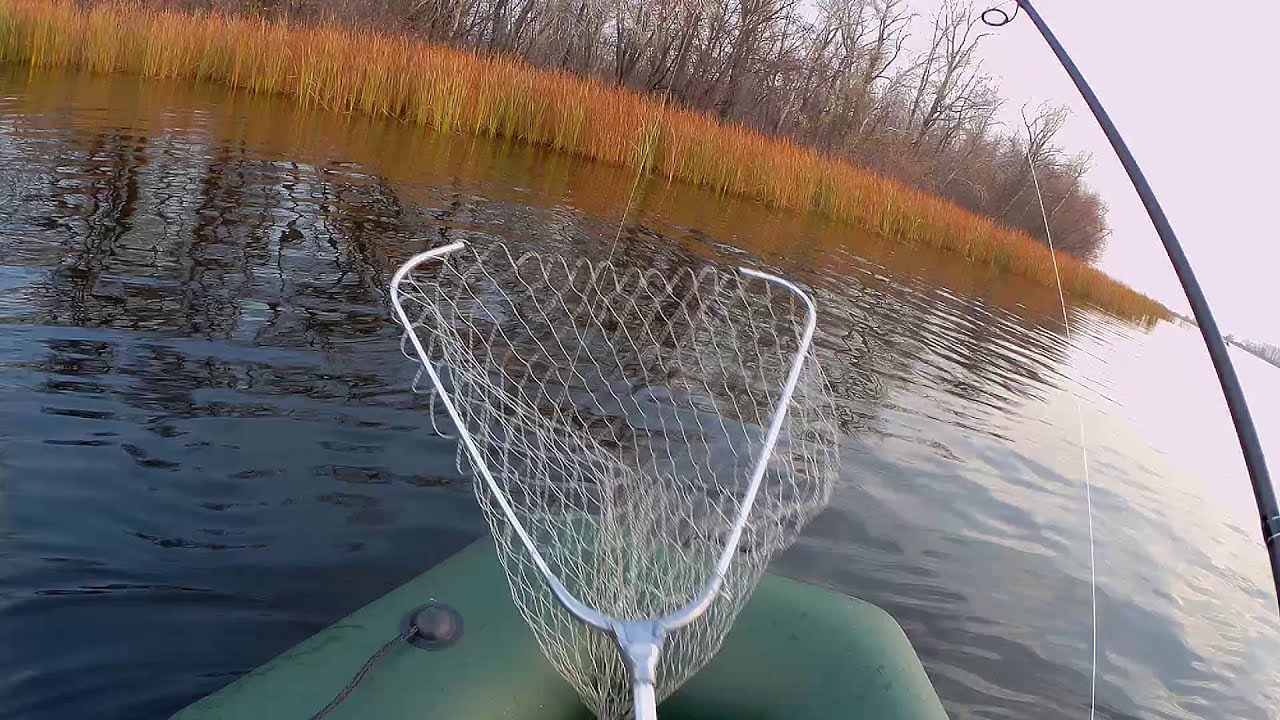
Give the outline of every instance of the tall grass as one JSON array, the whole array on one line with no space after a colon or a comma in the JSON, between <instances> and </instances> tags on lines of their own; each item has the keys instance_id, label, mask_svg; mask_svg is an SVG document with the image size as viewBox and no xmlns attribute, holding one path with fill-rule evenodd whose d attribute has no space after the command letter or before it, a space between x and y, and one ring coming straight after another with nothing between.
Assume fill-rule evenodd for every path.
<instances>
[{"instance_id":1,"label":"tall grass","mask_svg":"<svg viewBox=\"0 0 1280 720\"><path fill-rule=\"evenodd\" d=\"M80 5L68 0L0 0L0 60L37 67L75 66L97 72L123 72L158 78L187 78L217 82L254 92L293 96L302 103L342 112L386 116L447 132L508 137L679 182L685 182L797 212L810 212L864 228L896 241L933 247L1049 286L1055 281L1048 248L1021 231L1012 230L942 199L811 150L595 81L566 73L536 69L520 61L432 45L405 36L319 24L302 25L257 17L158 10L127 3ZM1166 316L1164 307L1070 256L1058 255L1065 290L1074 300L1094 303L1126 316Z\"/></svg>"}]
</instances>

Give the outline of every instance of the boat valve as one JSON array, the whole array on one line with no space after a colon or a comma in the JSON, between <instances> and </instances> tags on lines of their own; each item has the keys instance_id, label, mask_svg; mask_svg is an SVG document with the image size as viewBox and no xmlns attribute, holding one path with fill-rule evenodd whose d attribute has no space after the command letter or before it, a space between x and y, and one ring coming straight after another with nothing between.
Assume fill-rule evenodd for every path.
<instances>
[{"instance_id":1,"label":"boat valve","mask_svg":"<svg viewBox=\"0 0 1280 720\"><path fill-rule=\"evenodd\" d=\"M402 634L410 645L425 650L442 650L454 646L463 636L463 618L453 607L441 603L430 602L410 610L405 616L401 625Z\"/></svg>"}]
</instances>

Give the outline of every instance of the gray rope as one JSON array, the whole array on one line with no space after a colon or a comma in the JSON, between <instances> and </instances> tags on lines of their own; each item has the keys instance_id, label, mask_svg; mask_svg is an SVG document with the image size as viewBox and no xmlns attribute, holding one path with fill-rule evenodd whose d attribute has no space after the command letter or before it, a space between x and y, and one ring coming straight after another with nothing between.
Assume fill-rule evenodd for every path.
<instances>
[{"instance_id":1,"label":"gray rope","mask_svg":"<svg viewBox=\"0 0 1280 720\"><path fill-rule=\"evenodd\" d=\"M404 632L388 641L369 658L341 691L323 708L312 716L309 720L321 720L340 705L359 684L371 669L375 665L399 643L406 641L416 633L417 629L415 625L411 624Z\"/></svg>"}]
</instances>

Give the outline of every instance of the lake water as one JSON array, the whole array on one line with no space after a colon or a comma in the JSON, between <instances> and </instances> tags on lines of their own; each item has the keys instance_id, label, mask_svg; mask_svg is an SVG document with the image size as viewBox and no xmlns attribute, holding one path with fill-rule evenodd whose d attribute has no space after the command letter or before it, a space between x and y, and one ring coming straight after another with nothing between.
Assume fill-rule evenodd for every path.
<instances>
[{"instance_id":1,"label":"lake water","mask_svg":"<svg viewBox=\"0 0 1280 720\"><path fill-rule=\"evenodd\" d=\"M835 389L843 433L842 474L831 505L777 563L777 571L877 602L905 626L952 718L1086 718L1089 695L1089 552L1076 398L1081 402L1092 477L1098 575L1098 718L1268 718L1280 704L1280 626L1244 470L1212 372L1195 331L1170 322L1140 323L1073 308L1074 338L1064 338L1056 296L1045 289L964 267L954 259L660 182L633 187L633 176L532 149L296 109L292 104L202 87L9 69L0 82L0 718L162 718L440 561L485 531L467 480L454 469L452 445L431 434L426 402L409 392L415 368L401 356L385 290L391 271L410 254L442 241L501 239L518 245L570 247L587 256L605 254L631 199L617 253L630 261L714 259L775 269L813 288L821 307L818 353ZM1280 464L1280 371L1236 353L1273 465Z\"/></svg>"}]
</instances>

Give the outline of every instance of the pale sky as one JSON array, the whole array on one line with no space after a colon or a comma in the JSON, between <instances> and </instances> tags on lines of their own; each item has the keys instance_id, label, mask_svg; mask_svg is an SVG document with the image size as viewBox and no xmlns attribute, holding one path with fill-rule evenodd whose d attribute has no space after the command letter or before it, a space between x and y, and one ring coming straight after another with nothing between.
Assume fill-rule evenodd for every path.
<instances>
[{"instance_id":1,"label":"pale sky","mask_svg":"<svg viewBox=\"0 0 1280 720\"><path fill-rule=\"evenodd\" d=\"M1092 85L1143 168L1180 239L1223 331L1280 345L1280 219L1280 78L1280 0L1036 0L1035 4ZM1016 122L1022 101L1067 103L1074 113L1057 139L1068 151L1087 150L1094 154L1094 168L1086 179L1108 202L1113 233L1100 267L1180 312L1190 312L1159 241L1118 160L1067 77L1024 13L1013 22L991 33L981 46L987 72L999 78L1009 121ZM917 8L922 14L931 12L934 2L921 2Z\"/></svg>"}]
</instances>

